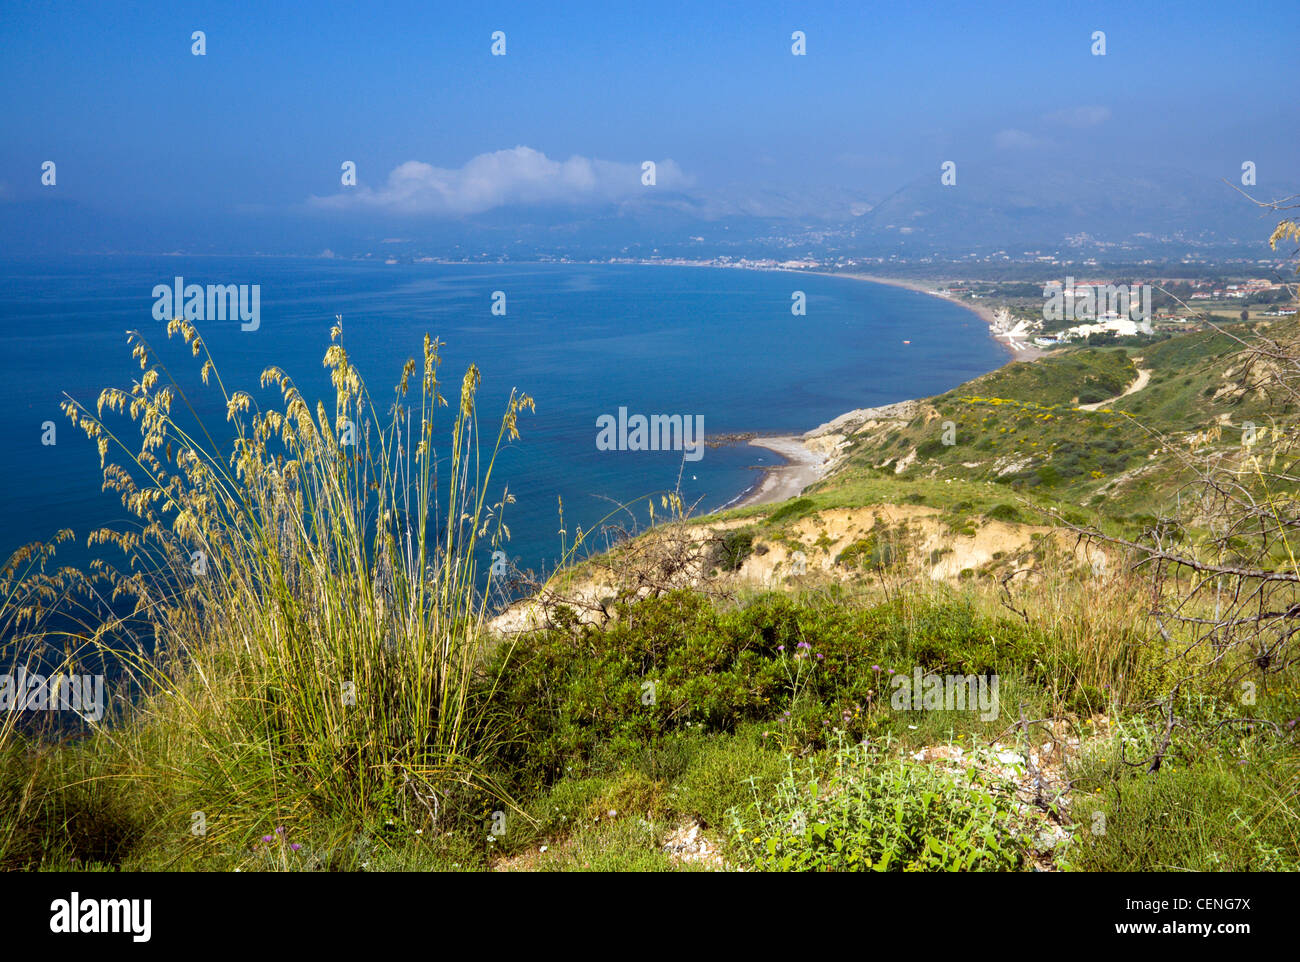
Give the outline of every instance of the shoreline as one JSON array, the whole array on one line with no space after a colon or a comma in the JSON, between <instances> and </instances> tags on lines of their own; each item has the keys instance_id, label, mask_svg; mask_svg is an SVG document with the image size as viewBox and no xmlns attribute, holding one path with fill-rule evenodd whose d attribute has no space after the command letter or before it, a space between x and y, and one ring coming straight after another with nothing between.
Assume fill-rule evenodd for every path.
<instances>
[{"instance_id":1,"label":"shoreline","mask_svg":"<svg viewBox=\"0 0 1300 962\"><path fill-rule=\"evenodd\" d=\"M808 274L831 278L843 278L868 282L909 290L948 302L973 313L990 327L990 337L1016 361L1031 362L1043 357L1048 352L1036 347L1015 348L1009 341L993 334L991 330L995 317L994 311L987 306L969 303L933 292L932 288L921 282L856 273L842 272L808 271L780 268L784 272L796 274Z\"/></svg>"},{"instance_id":2,"label":"shoreline","mask_svg":"<svg viewBox=\"0 0 1300 962\"><path fill-rule=\"evenodd\" d=\"M824 477L830 460L807 447L804 435L755 436L747 444L769 450L784 459L784 463L762 468L762 477L718 510L729 510L748 506L781 502L799 496L804 489Z\"/></svg>"},{"instance_id":3,"label":"shoreline","mask_svg":"<svg viewBox=\"0 0 1300 962\"><path fill-rule=\"evenodd\" d=\"M800 496L805 489L826 475L831 459L811 449L807 443L810 434L821 428L815 427L800 435L772 435L754 437L747 443L776 452L786 463L765 468L760 479L717 510L722 511L757 505L777 503ZM778 268L781 272L863 281L906 289L952 303L973 313L990 326L990 336L1012 357L1008 363L1035 361L1048 353L1036 348L1016 349L1006 340L991 333L994 311L986 306L969 304L935 293L919 282L861 274L834 273ZM856 411L842 413L842 418Z\"/></svg>"}]
</instances>

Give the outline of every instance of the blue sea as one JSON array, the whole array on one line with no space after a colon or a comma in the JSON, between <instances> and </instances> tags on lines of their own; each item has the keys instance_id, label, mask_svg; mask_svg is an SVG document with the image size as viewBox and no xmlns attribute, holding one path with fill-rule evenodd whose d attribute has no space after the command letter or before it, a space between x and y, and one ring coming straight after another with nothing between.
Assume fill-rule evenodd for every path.
<instances>
[{"instance_id":1,"label":"blue sea","mask_svg":"<svg viewBox=\"0 0 1300 962\"><path fill-rule=\"evenodd\" d=\"M443 392L454 406L466 364L482 369L480 425L487 441L514 386L536 399L536 413L520 417L521 439L497 462L492 495L507 483L517 502L508 509L510 559L524 568L549 568L560 555L558 499L562 498L569 538L579 525L590 531L618 505L680 485L698 513L724 506L758 481L760 469L780 462L778 455L744 444L707 448L701 460L682 463L681 452L597 450L597 419L625 407L629 414L702 416L706 434L803 432L848 410L938 393L1003 364L1007 358L978 317L958 305L909 290L850 279L790 273L671 266L408 264L318 259L122 255L0 261L0 341L6 370L0 388L5 416L0 427L8 462L1 476L0 556L70 526L81 544L94 526L130 521L116 496L103 493L95 448L58 410L64 392L92 408L101 388L128 387L140 372L127 347L126 330L137 329L159 347L166 343L164 324L152 318L156 284L259 284L260 328L242 332L238 319L200 324L228 390L240 387L260 396L259 372L272 363L286 370L310 399L333 397L322 361L335 315L343 315L346 346L382 411L406 358L419 355L425 332L444 341ZM222 428L225 408L216 389L199 387L196 362L174 342L164 353L171 371L193 394L201 418ZM806 316L790 312L795 289L806 293ZM492 314L494 291L505 293L505 316ZM41 443L47 420L57 425L54 445ZM648 520L643 503L635 509L639 524ZM77 561L78 549L60 555Z\"/></svg>"}]
</instances>

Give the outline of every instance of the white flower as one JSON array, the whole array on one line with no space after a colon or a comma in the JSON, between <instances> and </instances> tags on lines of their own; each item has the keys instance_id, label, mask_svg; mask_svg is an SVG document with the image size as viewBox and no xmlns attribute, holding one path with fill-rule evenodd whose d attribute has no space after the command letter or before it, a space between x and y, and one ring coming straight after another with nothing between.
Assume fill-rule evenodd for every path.
<instances>
[{"instance_id":1,"label":"white flower","mask_svg":"<svg viewBox=\"0 0 1300 962\"><path fill-rule=\"evenodd\" d=\"M540 853L544 853L548 850L548 846L544 845L543 844L540 848Z\"/></svg>"}]
</instances>

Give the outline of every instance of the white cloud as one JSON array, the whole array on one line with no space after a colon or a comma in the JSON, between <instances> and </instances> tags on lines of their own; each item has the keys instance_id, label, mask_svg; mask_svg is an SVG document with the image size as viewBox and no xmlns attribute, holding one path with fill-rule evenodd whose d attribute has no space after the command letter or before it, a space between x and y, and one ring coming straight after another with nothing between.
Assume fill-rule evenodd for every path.
<instances>
[{"instance_id":1,"label":"white cloud","mask_svg":"<svg viewBox=\"0 0 1300 962\"><path fill-rule=\"evenodd\" d=\"M1086 128L1099 125L1110 119L1111 111L1108 107L1097 105L1089 105L1059 110L1045 115L1043 119L1050 123L1076 128Z\"/></svg>"},{"instance_id":2,"label":"white cloud","mask_svg":"<svg viewBox=\"0 0 1300 962\"><path fill-rule=\"evenodd\" d=\"M309 204L318 208L347 210L366 209L400 213L456 216L479 213L505 206L543 204L575 204L616 201L633 198L653 189L681 189L691 182L671 159L656 161L656 187L643 187L641 163L620 163L576 156L559 162L530 147L519 147L477 155L460 168L442 168L418 161L406 161L393 170L382 187L343 188L337 195L310 198Z\"/></svg>"},{"instance_id":3,"label":"white cloud","mask_svg":"<svg viewBox=\"0 0 1300 962\"><path fill-rule=\"evenodd\" d=\"M1022 130L1010 128L999 131L994 137L995 145L1000 149L1027 149L1040 146L1042 142L1035 136Z\"/></svg>"}]
</instances>

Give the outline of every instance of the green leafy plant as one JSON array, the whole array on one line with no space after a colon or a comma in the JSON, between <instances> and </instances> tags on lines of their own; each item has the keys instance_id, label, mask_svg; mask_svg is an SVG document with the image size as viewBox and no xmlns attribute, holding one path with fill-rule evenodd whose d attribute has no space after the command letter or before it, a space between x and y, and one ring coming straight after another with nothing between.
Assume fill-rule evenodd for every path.
<instances>
[{"instance_id":1,"label":"green leafy plant","mask_svg":"<svg viewBox=\"0 0 1300 962\"><path fill-rule=\"evenodd\" d=\"M841 735L825 772L810 761L800 773L791 759L789 770L770 799L755 793L748 811L732 810L732 829L741 850L756 869L771 871L979 871L1019 869L1032 839L1016 810L1014 796L997 786L983 784L974 767L953 774L888 753L888 746L874 748L848 743Z\"/></svg>"}]
</instances>

